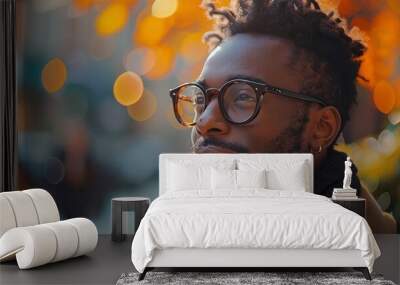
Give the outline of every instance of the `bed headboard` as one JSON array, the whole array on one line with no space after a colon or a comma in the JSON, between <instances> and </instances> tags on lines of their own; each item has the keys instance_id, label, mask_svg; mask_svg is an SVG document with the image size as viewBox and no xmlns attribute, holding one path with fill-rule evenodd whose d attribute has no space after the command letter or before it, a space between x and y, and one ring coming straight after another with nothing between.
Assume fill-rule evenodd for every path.
<instances>
[{"instance_id":1,"label":"bed headboard","mask_svg":"<svg viewBox=\"0 0 400 285\"><path fill-rule=\"evenodd\" d=\"M308 187L307 192L313 193L313 155L310 153L288 154L286 153L272 154L268 153L244 153L232 154L218 153L220 154L212 153L203 154L187 153L165 153L159 155L159 195L163 194L166 190L167 174L167 170L168 160L172 160L176 159L183 160L206 160L211 162L211 163L220 159L231 159L229 158L238 159L252 159L274 161L297 161L305 161L308 170L306 174L308 181Z\"/></svg>"}]
</instances>

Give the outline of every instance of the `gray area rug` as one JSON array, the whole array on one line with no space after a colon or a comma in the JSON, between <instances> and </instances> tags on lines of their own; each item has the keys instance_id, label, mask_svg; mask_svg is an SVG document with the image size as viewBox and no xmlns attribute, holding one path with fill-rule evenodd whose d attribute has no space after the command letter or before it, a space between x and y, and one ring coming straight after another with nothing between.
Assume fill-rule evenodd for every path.
<instances>
[{"instance_id":1,"label":"gray area rug","mask_svg":"<svg viewBox=\"0 0 400 285\"><path fill-rule=\"evenodd\" d=\"M373 281L366 280L360 272L155 272L149 271L143 281L137 281L139 273L128 273L122 274L116 284L119 285L129 285L138 284L142 285L149 284L155 284L159 285L168 284L176 285L193 284L211 284L215 285L250 284L271 284L275 285L314 284L326 284L331 285L336 284L340 285L347 284L375 284L396 285L392 281L384 280L382 276L372 274Z\"/></svg>"}]
</instances>

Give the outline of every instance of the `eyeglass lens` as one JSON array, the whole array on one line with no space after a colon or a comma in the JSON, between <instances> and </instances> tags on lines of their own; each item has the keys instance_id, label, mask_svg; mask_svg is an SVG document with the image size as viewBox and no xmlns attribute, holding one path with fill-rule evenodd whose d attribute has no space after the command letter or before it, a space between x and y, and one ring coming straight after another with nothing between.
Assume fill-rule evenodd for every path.
<instances>
[{"instance_id":1,"label":"eyeglass lens","mask_svg":"<svg viewBox=\"0 0 400 285\"><path fill-rule=\"evenodd\" d=\"M200 114L204 110L205 104L205 96L202 90L198 86L194 85L189 85L181 87L177 95L177 111L182 121L187 124L191 124L195 122Z\"/></svg>"},{"instance_id":2,"label":"eyeglass lens","mask_svg":"<svg viewBox=\"0 0 400 285\"><path fill-rule=\"evenodd\" d=\"M236 123L242 123L249 119L254 113L257 107L257 97L256 92L253 87L246 83L240 82L235 82L224 87L222 91L222 107L229 119L230 120ZM187 85L180 88L177 94L177 111L182 121L186 124L190 124L195 123L198 118L205 108L205 95L201 88L195 85Z\"/></svg>"}]
</instances>

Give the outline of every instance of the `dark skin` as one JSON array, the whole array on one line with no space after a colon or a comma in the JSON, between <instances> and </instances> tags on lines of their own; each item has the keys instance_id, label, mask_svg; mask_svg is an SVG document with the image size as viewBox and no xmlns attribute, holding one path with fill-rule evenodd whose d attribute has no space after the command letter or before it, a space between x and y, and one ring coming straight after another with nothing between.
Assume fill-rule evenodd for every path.
<instances>
[{"instance_id":1,"label":"dark skin","mask_svg":"<svg viewBox=\"0 0 400 285\"><path fill-rule=\"evenodd\" d=\"M280 152L310 152L314 154L315 165L316 169L325 157L328 146L333 144L340 130L341 118L337 109L332 106L323 107L315 103L310 103L282 96L272 95L267 93L264 97L259 114L253 121L245 125L233 125L226 121L221 114L216 96L211 100L204 111L199 117L192 133L195 153L213 152L218 153L227 152L269 153ZM211 52L204 65L198 80L207 88L219 88L227 81L233 77L242 77L258 79L274 86L287 89L296 92L300 92L304 78L301 61L306 59L300 56L293 65L294 48L290 41L265 35L251 34L238 34L231 37ZM396 225L393 217L383 212L371 194L363 188L360 195L367 199L367 219L374 232L395 232ZM301 112L305 113L306 120L302 127L292 127L297 124ZM292 128L297 130L288 131Z\"/></svg>"},{"instance_id":2,"label":"dark skin","mask_svg":"<svg viewBox=\"0 0 400 285\"><path fill-rule=\"evenodd\" d=\"M211 53L205 63L199 78L208 88L212 87L218 88L233 75L242 75L259 79L272 85L297 92L301 91L303 76L299 67L292 67L291 62L293 51L291 43L285 40L263 35L238 34L229 39ZM261 110L257 117L250 123L242 126L232 125L225 121L219 110L215 96L199 118L196 126L194 136L199 139L212 138L219 141L233 144L246 149L250 153L276 152L274 139L282 134L297 117L298 111L306 108L303 101L276 95L266 94L263 99ZM340 116L335 107L327 107L323 108L317 104L311 104L308 113L308 122L302 134L300 145L300 152L318 151L320 146L324 149L320 152L315 154L316 165L318 165L325 152L326 147L333 143L341 124ZM280 152L291 152L291 145L284 145ZM209 147L197 149L197 153L212 151ZM231 149L219 149L225 153Z\"/></svg>"}]
</instances>

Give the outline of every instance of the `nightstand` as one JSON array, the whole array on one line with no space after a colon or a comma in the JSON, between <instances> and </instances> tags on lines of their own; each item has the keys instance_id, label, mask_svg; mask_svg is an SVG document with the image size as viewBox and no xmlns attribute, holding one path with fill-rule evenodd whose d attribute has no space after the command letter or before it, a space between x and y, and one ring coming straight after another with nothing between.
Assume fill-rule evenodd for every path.
<instances>
[{"instance_id":1,"label":"nightstand","mask_svg":"<svg viewBox=\"0 0 400 285\"><path fill-rule=\"evenodd\" d=\"M126 236L122 231L122 218L123 212L130 211L134 211L135 215L135 232L138 228L141 220L144 216L149 206L150 202L150 198L138 197L121 197L117 198L113 198L111 203L112 211L112 241L121 241L125 240Z\"/></svg>"},{"instance_id":2,"label":"nightstand","mask_svg":"<svg viewBox=\"0 0 400 285\"><path fill-rule=\"evenodd\" d=\"M356 213L365 218L366 208L366 200L363 198L342 199L334 199L330 198L333 202L338 204L345 208L350 210Z\"/></svg>"}]
</instances>

